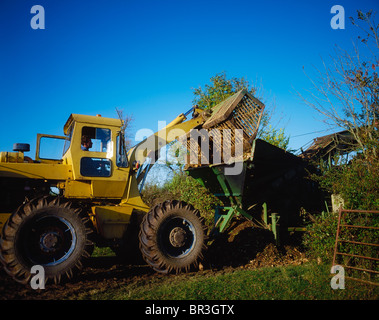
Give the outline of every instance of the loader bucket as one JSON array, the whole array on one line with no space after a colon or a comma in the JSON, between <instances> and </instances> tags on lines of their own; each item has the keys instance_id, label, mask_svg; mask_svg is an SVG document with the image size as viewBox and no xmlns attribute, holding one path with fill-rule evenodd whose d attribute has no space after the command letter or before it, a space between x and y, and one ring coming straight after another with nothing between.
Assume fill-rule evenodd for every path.
<instances>
[{"instance_id":1,"label":"loader bucket","mask_svg":"<svg viewBox=\"0 0 379 320\"><path fill-rule=\"evenodd\" d=\"M251 151L252 143L256 137L265 105L245 90L241 90L217 105L212 110L212 115L203 125L199 134L199 130L194 134L195 130L191 130L186 137L187 149L191 153L187 160L187 168L196 167L212 164L230 164L236 160L243 161L251 156Z\"/></svg>"}]
</instances>

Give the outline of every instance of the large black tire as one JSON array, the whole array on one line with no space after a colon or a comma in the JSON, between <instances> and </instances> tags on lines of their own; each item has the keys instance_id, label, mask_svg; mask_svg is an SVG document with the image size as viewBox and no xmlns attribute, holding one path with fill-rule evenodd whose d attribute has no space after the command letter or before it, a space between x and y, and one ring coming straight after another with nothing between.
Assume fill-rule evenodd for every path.
<instances>
[{"instance_id":1,"label":"large black tire","mask_svg":"<svg viewBox=\"0 0 379 320\"><path fill-rule=\"evenodd\" d=\"M144 260L156 271L162 273L167 273L171 271L179 272L184 270L188 271L192 265L197 266L199 261L203 258L203 251L205 247L206 234L204 226L198 210L196 210L190 205L180 201L167 201L157 205L146 214L141 224L139 236L140 248Z\"/></svg>"},{"instance_id":2,"label":"large black tire","mask_svg":"<svg viewBox=\"0 0 379 320\"><path fill-rule=\"evenodd\" d=\"M80 215L81 209L72 208L70 202L62 202L57 198L46 198L35 199L20 206L11 216L3 227L0 243L0 259L7 273L17 281L24 284L28 283L31 277L30 269L34 265L40 265L44 267L46 282L50 279L57 283L64 279L71 279L76 272L81 270L84 259L88 258L92 252L94 244L89 238L89 234L93 232L89 225L89 219Z\"/></svg>"}]
</instances>

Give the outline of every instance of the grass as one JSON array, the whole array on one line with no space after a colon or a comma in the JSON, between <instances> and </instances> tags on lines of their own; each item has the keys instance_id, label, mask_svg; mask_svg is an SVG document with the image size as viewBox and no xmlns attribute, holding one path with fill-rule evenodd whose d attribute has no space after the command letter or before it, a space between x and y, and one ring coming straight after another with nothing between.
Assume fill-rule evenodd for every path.
<instances>
[{"instance_id":1,"label":"grass","mask_svg":"<svg viewBox=\"0 0 379 320\"><path fill-rule=\"evenodd\" d=\"M113 288L104 288L95 292L85 293L75 299L126 300L223 300L227 299L234 300L364 300L376 300L379 296L378 287L372 286L349 280L345 280L345 289L333 290L330 285L331 275L329 266L311 263L297 266L287 266L253 269L237 269L226 271L211 272L211 271L179 275L173 277L159 276L145 280L122 284Z\"/></svg>"},{"instance_id":2,"label":"grass","mask_svg":"<svg viewBox=\"0 0 379 320\"><path fill-rule=\"evenodd\" d=\"M111 257L116 255L112 249L108 247L99 247L95 246L94 250L91 256L94 257Z\"/></svg>"}]
</instances>

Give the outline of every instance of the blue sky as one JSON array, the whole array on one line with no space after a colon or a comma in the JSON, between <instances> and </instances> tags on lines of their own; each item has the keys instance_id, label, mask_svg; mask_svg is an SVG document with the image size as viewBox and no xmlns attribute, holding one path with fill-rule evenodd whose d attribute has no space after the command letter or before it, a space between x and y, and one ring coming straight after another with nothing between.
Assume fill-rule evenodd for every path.
<instances>
[{"instance_id":1,"label":"blue sky","mask_svg":"<svg viewBox=\"0 0 379 320\"><path fill-rule=\"evenodd\" d=\"M63 135L63 124L71 113L116 117L116 106L134 117L133 129L149 128L156 132L159 120L168 122L192 106L193 88L203 86L216 74L225 71L228 77L244 77L251 81L260 80L267 96L275 97L277 116L283 117L282 124L291 138L290 147L296 150L315 137L325 133L307 134L325 129L318 115L298 98L295 92L310 88L310 84L302 68L312 74L313 66L321 67L321 58L328 59L336 45L349 49L356 36L356 28L350 24L348 17L355 15L357 9L379 11L379 0L346 1L340 0L282 1L278 0L264 1L205 1L135 1L1 0L0 5L0 106L1 110L0 151L11 151L14 142L30 143L32 151L29 155L34 157L36 133ZM331 7L338 4L345 8L345 30L334 30L330 27ZM45 30L32 30L30 23L33 16L29 10L37 4L45 8Z\"/></svg>"}]
</instances>

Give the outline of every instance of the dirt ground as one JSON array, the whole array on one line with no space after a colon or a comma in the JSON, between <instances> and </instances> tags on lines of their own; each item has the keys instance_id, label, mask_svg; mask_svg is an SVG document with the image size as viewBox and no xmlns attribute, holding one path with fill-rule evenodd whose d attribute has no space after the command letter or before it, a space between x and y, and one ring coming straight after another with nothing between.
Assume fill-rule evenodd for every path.
<instances>
[{"instance_id":1,"label":"dirt ground","mask_svg":"<svg viewBox=\"0 0 379 320\"><path fill-rule=\"evenodd\" d=\"M307 261L305 254L297 244L291 244L277 247L274 243L270 231L259 229L252 229L247 221L233 226L229 233L221 236L211 244L205 254L205 258L199 268L198 273L205 273L210 270L220 270L238 268L253 268L266 267L290 264L301 264ZM80 274L69 282L61 284L48 284L50 290L34 290L29 286L19 284L13 280L1 268L0 273L0 300L49 300L74 299L82 293L89 293L93 290L106 287L115 288L138 281L146 281L158 275L147 265L123 265L117 257L91 257L86 266ZM164 276L177 277L172 274Z\"/></svg>"}]
</instances>

